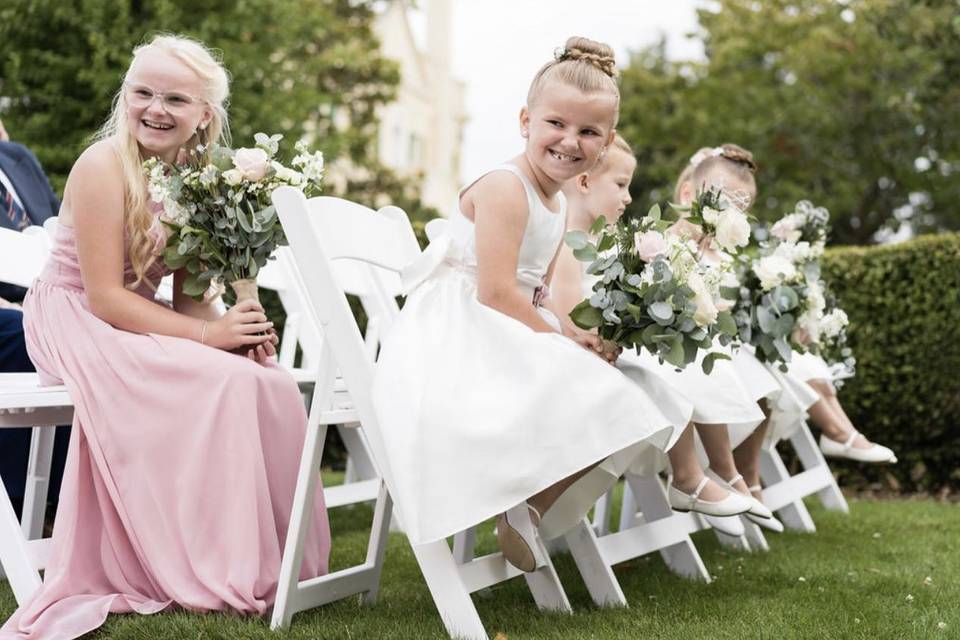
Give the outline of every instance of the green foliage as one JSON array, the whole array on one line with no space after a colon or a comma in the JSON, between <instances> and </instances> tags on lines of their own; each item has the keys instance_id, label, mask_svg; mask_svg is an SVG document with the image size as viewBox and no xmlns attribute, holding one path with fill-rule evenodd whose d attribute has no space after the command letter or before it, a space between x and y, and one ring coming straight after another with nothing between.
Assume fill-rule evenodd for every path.
<instances>
[{"instance_id":1,"label":"green foliage","mask_svg":"<svg viewBox=\"0 0 960 640\"><path fill-rule=\"evenodd\" d=\"M698 148L733 141L754 151L761 168L757 175L760 196L753 211L761 220L774 221L788 204L808 197L834 212L833 240L840 244L869 244L880 228L897 225L907 215L915 229L960 229L960 212L952 205L960 196L960 83L960 4L939 0L720 0L699 11L699 36L705 41L705 62L668 61L664 43L635 53L623 73L620 131L635 148L639 166L630 190L634 193L633 213L642 213L651 203L670 200L677 175Z\"/></svg>"},{"instance_id":2,"label":"green foliage","mask_svg":"<svg viewBox=\"0 0 960 640\"><path fill-rule=\"evenodd\" d=\"M900 461L892 471L905 488L935 489L945 486L960 487L960 234L944 234L924 237L902 244L872 248L840 248L828 250L823 261L824 276L851 320L847 338L857 360L857 375L840 390L840 399L856 425L872 439L894 448ZM878 479L882 469L849 466L870 479Z\"/></svg>"},{"instance_id":3,"label":"green foliage","mask_svg":"<svg viewBox=\"0 0 960 640\"><path fill-rule=\"evenodd\" d=\"M348 164L352 178L327 186L330 195L342 195L375 207L387 202L403 207L415 220L435 214L421 205L417 190L378 163L375 151L378 107L393 100L399 80L398 65L382 56L372 27L374 0L82 0L66 3L55 0L5 0L0 7L0 94L11 101L0 110L12 138L27 145L39 156L56 190L61 191L71 165L107 116L134 47L157 32L173 32L195 37L220 52L232 79L230 104L231 128L236 140L250 140L258 130L284 134L282 154L290 154L296 141L305 137L331 161Z\"/></svg>"}]
</instances>

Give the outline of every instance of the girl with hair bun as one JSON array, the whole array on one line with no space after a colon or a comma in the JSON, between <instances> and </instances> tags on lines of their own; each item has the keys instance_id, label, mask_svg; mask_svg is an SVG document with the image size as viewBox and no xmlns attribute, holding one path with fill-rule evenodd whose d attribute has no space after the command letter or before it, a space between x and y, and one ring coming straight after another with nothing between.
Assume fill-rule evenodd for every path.
<instances>
[{"instance_id":1,"label":"girl with hair bun","mask_svg":"<svg viewBox=\"0 0 960 640\"><path fill-rule=\"evenodd\" d=\"M196 611L232 611L263 616L273 604L306 424L304 404L293 378L270 359L276 339L261 307L252 301L240 303L221 316L210 303L198 303L181 294L177 272L173 308L154 302L156 287L165 270L158 256L164 244L158 209L150 204L141 165L150 156L173 162L183 153L226 137L229 83L226 70L203 44L181 36L161 35L136 49L100 138L84 151L70 171L51 257L23 303L27 348L44 384L65 384L75 405L75 418L50 555L42 587L4 624L0 638L47 640L76 638L101 626L109 612L152 613L175 607ZM322 494L318 492L302 578L326 573L330 534Z\"/></svg>"},{"instance_id":2,"label":"girl with hair bun","mask_svg":"<svg viewBox=\"0 0 960 640\"><path fill-rule=\"evenodd\" d=\"M691 423L667 456L639 461L630 468L631 473L646 475L661 470L669 459L671 479L668 494L671 504L680 509L686 508L691 493L706 479L695 510L703 512L710 524L728 535L739 536L745 533L743 525L734 515L745 511L750 518L765 522L772 518L770 511L755 501L738 495L710 472L705 473L696 453L695 432L720 429L725 436L727 422L759 424L765 416L742 386L728 361L718 361L709 377L703 373L699 361L678 372L669 364L662 365L648 353L631 351L621 355L617 367L639 386L656 397L661 408L674 404L685 404L690 407L685 423ZM614 145L592 171L578 175L563 186L569 205L568 228L587 232L598 217L603 216L609 223L620 219L631 200L629 187L636 165L632 149L618 134ZM559 258L555 278L556 301L560 317L567 318L575 305L590 295L597 277L586 274L583 263L576 259L569 247L563 247ZM714 466L733 466L731 446L727 443L717 449L708 449L710 460L718 462ZM740 505L739 510L707 509L709 501L727 500Z\"/></svg>"},{"instance_id":3,"label":"girl with hair bun","mask_svg":"<svg viewBox=\"0 0 960 640\"><path fill-rule=\"evenodd\" d=\"M610 365L617 356L594 335L573 332L553 314L548 292L566 223L567 207L560 185L591 168L614 141L620 99L612 49L584 38L570 38L563 49L535 75L519 117L520 134L526 141L523 153L481 175L461 191L452 208L448 229L406 273L409 296L380 354L372 393L383 428L372 447L398 498L399 517L413 544L437 541L496 515L498 540L507 560L526 572L542 564L537 537L554 538L575 525L609 485L638 455L650 448L668 450L687 421L685 417L670 419L653 399Z\"/></svg>"}]
</instances>

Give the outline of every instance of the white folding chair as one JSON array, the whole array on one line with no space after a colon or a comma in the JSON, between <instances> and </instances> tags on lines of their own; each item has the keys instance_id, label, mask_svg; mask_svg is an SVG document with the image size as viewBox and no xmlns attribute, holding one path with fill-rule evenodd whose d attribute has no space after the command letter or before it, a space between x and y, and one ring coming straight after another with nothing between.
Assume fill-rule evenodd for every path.
<instances>
[{"instance_id":1,"label":"white folding chair","mask_svg":"<svg viewBox=\"0 0 960 640\"><path fill-rule=\"evenodd\" d=\"M849 513L849 507L806 421L788 438L804 470L791 476L774 444L762 450L760 471L763 484L763 501L783 522L784 526L793 530L812 533L816 531L815 524L803 501L806 496L816 495L825 509Z\"/></svg>"},{"instance_id":2,"label":"white folding chair","mask_svg":"<svg viewBox=\"0 0 960 640\"><path fill-rule=\"evenodd\" d=\"M279 247L273 258L258 274L257 279L259 287L276 291L287 315L278 355L279 363L290 371L308 401L312 397L324 338L320 329L309 310L302 279L288 247ZM375 501L379 493L380 479L367 444L359 430L350 425L334 425L347 452L347 467L343 484L324 488L324 495L328 508ZM378 299L371 285L367 282L365 273L359 273L355 267L340 275L340 280L349 280L351 293L358 294L368 316L368 321L365 342L368 357L373 361L379 344L379 328L383 314L373 301ZM348 407L350 402L342 380L337 378L334 389L345 399L338 405ZM295 356L298 345L302 353L301 364L295 367Z\"/></svg>"},{"instance_id":3,"label":"white folding chair","mask_svg":"<svg viewBox=\"0 0 960 640\"><path fill-rule=\"evenodd\" d=\"M64 386L41 387L36 373L2 373L0 377L0 428L32 428L31 442L21 520L18 522L5 488L0 479L0 577L6 575L18 603L24 603L41 584L40 571L45 568L49 549L49 539L42 539L56 426L71 423L73 418L73 406ZM28 287L42 269L50 250L48 231L56 227L29 227L21 233L0 228L0 281Z\"/></svg>"},{"instance_id":4,"label":"white folding chair","mask_svg":"<svg viewBox=\"0 0 960 640\"><path fill-rule=\"evenodd\" d=\"M325 197L308 200L294 188L279 188L272 196L307 291L310 309L324 333L320 372L311 412L272 623L273 628L286 627L293 613L362 592L364 603L371 603L376 596L385 547L391 500L386 483L381 486L365 564L301 583L297 580L326 426L337 422L327 416L326 405L338 367L352 399L361 429L373 433L380 428L370 396L374 365L366 356L364 344L336 273L336 262L350 260L364 263L377 273L378 279L392 279L420 253L409 221L402 211L392 206L377 212L344 200ZM446 541L413 546L413 551L449 635L478 640L488 637L469 594L522 574L497 553L458 566ZM551 563L525 577L539 607L567 611L571 609Z\"/></svg>"}]
</instances>

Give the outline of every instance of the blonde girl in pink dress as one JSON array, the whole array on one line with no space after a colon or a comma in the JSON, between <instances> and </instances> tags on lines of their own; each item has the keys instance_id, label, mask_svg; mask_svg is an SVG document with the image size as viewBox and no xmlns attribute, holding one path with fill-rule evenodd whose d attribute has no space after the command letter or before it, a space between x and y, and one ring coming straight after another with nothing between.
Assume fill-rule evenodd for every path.
<instances>
[{"instance_id":1,"label":"blonde girl in pink dress","mask_svg":"<svg viewBox=\"0 0 960 640\"><path fill-rule=\"evenodd\" d=\"M224 106L229 89L226 71L201 43L177 36L160 36L135 51L110 118L98 139L77 160L68 179L52 256L24 302L25 330L29 354L45 383L65 383L77 410L44 585L2 627L0 639L69 640L101 626L109 612L152 613L175 607L199 612L228 610L262 616L273 602L307 420L296 382L273 361L275 337L261 307L252 301L238 304L225 313L176 293L171 308L154 302L155 287L165 271L157 255L163 239L140 168L145 159L156 156L173 163L184 150L222 139L228 123ZM326 573L330 536L321 492L319 491L302 576Z\"/></svg>"}]
</instances>

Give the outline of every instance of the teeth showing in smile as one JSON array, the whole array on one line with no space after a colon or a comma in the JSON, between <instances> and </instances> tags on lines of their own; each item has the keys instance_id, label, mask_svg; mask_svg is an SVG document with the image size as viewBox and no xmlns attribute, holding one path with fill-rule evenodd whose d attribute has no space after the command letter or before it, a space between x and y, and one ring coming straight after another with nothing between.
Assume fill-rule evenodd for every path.
<instances>
[{"instance_id":1,"label":"teeth showing in smile","mask_svg":"<svg viewBox=\"0 0 960 640\"><path fill-rule=\"evenodd\" d=\"M148 120L142 120L142 122L146 127L154 129L163 130L168 130L173 128L173 125L150 121Z\"/></svg>"},{"instance_id":2,"label":"teeth showing in smile","mask_svg":"<svg viewBox=\"0 0 960 640\"><path fill-rule=\"evenodd\" d=\"M548 149L548 151L551 155L553 157L563 162L576 162L580 159L576 157L564 154Z\"/></svg>"}]
</instances>

